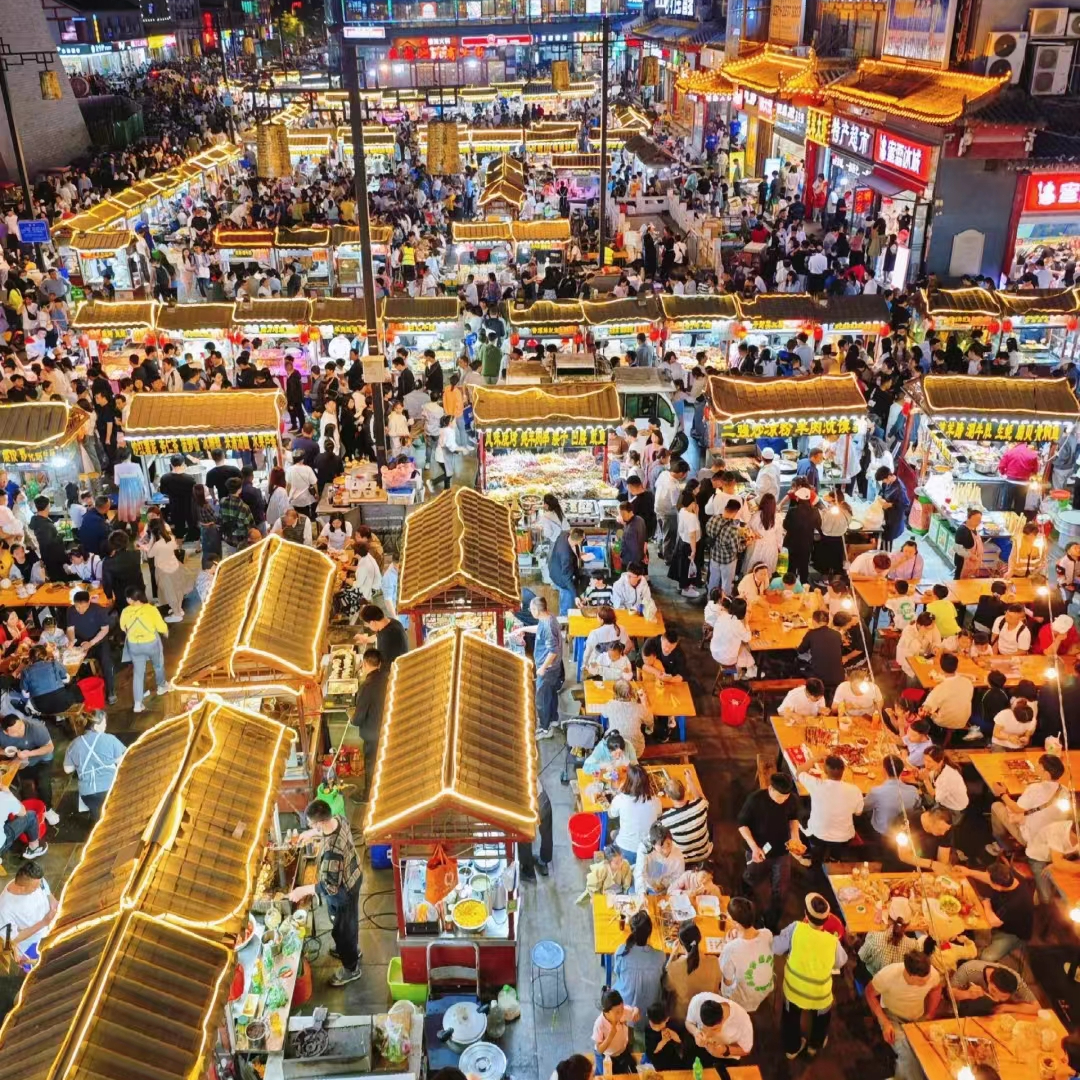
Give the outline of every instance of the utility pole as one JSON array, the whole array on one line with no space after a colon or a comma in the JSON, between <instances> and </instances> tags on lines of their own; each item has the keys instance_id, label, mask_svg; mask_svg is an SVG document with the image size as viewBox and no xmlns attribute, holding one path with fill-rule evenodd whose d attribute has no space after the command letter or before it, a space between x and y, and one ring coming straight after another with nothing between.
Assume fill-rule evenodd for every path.
<instances>
[{"instance_id":1,"label":"utility pole","mask_svg":"<svg viewBox=\"0 0 1080 1080\"><path fill-rule=\"evenodd\" d=\"M598 238L598 267L602 272L605 266L607 193L608 183L608 162L607 151L609 96L608 92L609 74L610 20L605 7L602 19L602 68L601 113L600 168L600 192Z\"/></svg>"},{"instance_id":2,"label":"utility pole","mask_svg":"<svg viewBox=\"0 0 1080 1080\"><path fill-rule=\"evenodd\" d=\"M32 196L23 148L14 114L7 73L11 67L20 67L32 63L47 71L52 68L56 56L43 50L23 52L14 51L0 38L0 91L8 124L12 146L25 204L27 221L34 217ZM44 272L45 266L40 243L34 243L35 260L39 270Z\"/></svg>"},{"instance_id":3,"label":"utility pole","mask_svg":"<svg viewBox=\"0 0 1080 1080\"><path fill-rule=\"evenodd\" d=\"M338 41L343 87L348 92L351 130L354 160L354 186L360 237L364 307L369 356L380 360L385 368L385 362L380 355L374 280L362 110L359 81L359 51L355 43L346 40L344 0L340 0L340 20L334 28ZM375 384L372 403L377 395L381 397L374 409L377 474L381 481L381 467L386 464L386 446L384 410L381 402L382 384Z\"/></svg>"}]
</instances>

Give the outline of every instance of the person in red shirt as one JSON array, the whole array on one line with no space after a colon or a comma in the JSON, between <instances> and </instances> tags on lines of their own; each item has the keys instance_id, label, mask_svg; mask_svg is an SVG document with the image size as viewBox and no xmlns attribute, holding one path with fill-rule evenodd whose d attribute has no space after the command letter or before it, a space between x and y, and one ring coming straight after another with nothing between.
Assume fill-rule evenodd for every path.
<instances>
[{"instance_id":1,"label":"person in red shirt","mask_svg":"<svg viewBox=\"0 0 1080 1080\"><path fill-rule=\"evenodd\" d=\"M1003 453L999 461L998 473L1009 481L1011 504L1008 508L1017 513L1025 513L1029 482L1039 473L1039 458L1037 452L1026 443L1018 443Z\"/></svg>"},{"instance_id":2,"label":"person in red shirt","mask_svg":"<svg viewBox=\"0 0 1080 1080\"><path fill-rule=\"evenodd\" d=\"M1035 654L1053 656L1071 655L1080 651L1080 639L1072 618L1065 613L1054 618L1052 622L1044 624L1039 630L1031 651Z\"/></svg>"}]
</instances>

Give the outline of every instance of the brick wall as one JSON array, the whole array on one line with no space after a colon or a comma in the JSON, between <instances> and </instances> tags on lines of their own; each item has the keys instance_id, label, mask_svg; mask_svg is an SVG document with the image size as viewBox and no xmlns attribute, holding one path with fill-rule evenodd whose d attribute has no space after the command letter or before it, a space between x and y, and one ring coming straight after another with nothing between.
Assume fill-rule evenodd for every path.
<instances>
[{"instance_id":1,"label":"brick wall","mask_svg":"<svg viewBox=\"0 0 1080 1080\"><path fill-rule=\"evenodd\" d=\"M82 153L90 142L79 108L59 59L39 0L0 0L0 38L12 51L21 52L36 50L48 51L54 58L53 70L57 72L63 96L59 101L42 101L39 80L40 67L34 63L9 67L8 80L16 123L20 134L31 183L41 170L67 163ZM18 178L6 118L0 116L0 176L14 180Z\"/></svg>"}]
</instances>

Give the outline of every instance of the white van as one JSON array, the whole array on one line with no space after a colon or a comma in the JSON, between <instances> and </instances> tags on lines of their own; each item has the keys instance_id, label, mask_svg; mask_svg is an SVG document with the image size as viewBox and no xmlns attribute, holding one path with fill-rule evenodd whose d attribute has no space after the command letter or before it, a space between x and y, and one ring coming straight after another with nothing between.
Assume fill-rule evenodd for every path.
<instances>
[{"instance_id":1,"label":"white van","mask_svg":"<svg viewBox=\"0 0 1080 1080\"><path fill-rule=\"evenodd\" d=\"M613 377L619 396L623 416L633 422L641 431L645 430L650 422L659 423L665 446L669 445L677 429L676 416L674 405L674 384L667 374L655 368L620 367L614 368Z\"/></svg>"}]
</instances>

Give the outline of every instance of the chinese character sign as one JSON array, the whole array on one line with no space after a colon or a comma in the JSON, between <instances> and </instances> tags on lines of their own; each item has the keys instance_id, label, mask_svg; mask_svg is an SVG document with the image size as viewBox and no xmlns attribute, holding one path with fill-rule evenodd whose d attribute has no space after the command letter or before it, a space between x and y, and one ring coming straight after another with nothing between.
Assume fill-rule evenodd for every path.
<instances>
[{"instance_id":1,"label":"chinese character sign","mask_svg":"<svg viewBox=\"0 0 1080 1080\"><path fill-rule=\"evenodd\" d=\"M840 149L854 153L862 157L870 158L873 150L874 133L873 129L840 116L833 116L831 120L830 133L830 143Z\"/></svg>"},{"instance_id":2,"label":"chinese character sign","mask_svg":"<svg viewBox=\"0 0 1080 1080\"><path fill-rule=\"evenodd\" d=\"M1036 173L1028 176L1024 207L1026 212L1080 211L1080 172L1068 173Z\"/></svg>"},{"instance_id":3,"label":"chinese character sign","mask_svg":"<svg viewBox=\"0 0 1080 1080\"><path fill-rule=\"evenodd\" d=\"M832 118L829 114L818 109L812 107L807 110L806 133L807 140L826 147L829 143Z\"/></svg>"},{"instance_id":4,"label":"chinese character sign","mask_svg":"<svg viewBox=\"0 0 1080 1080\"><path fill-rule=\"evenodd\" d=\"M254 434L161 436L142 438L128 438L127 445L135 455L150 456L183 453L206 453L217 449L242 451L276 447L278 437L273 433Z\"/></svg>"},{"instance_id":5,"label":"chinese character sign","mask_svg":"<svg viewBox=\"0 0 1080 1080\"><path fill-rule=\"evenodd\" d=\"M784 438L816 435L821 436L838 436L855 433L857 420L853 417L833 417L817 419L806 418L792 419L764 419L740 420L723 425L722 437L749 440L763 438Z\"/></svg>"},{"instance_id":6,"label":"chinese character sign","mask_svg":"<svg viewBox=\"0 0 1080 1080\"><path fill-rule=\"evenodd\" d=\"M492 450L528 450L539 452L603 448L607 442L607 429L601 426L583 426L571 428L494 428L484 432L485 446Z\"/></svg>"},{"instance_id":7,"label":"chinese character sign","mask_svg":"<svg viewBox=\"0 0 1080 1080\"><path fill-rule=\"evenodd\" d=\"M929 180L931 160L931 147L881 130L877 130L874 142L874 153L873 158L875 162L915 177L924 182Z\"/></svg>"},{"instance_id":8,"label":"chinese character sign","mask_svg":"<svg viewBox=\"0 0 1080 1080\"><path fill-rule=\"evenodd\" d=\"M949 419L935 422L935 427L946 438L954 440L985 440L1001 442L1022 442L1033 443L1056 442L1061 438L1062 424L1057 421L1016 421L992 419L973 420Z\"/></svg>"}]
</instances>

